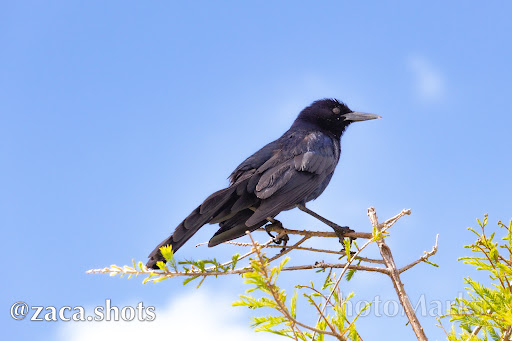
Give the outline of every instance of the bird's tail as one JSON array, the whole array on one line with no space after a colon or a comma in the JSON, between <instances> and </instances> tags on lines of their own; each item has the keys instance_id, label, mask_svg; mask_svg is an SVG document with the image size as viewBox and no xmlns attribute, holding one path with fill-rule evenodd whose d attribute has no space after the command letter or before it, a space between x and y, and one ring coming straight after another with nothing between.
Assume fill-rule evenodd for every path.
<instances>
[{"instance_id":1,"label":"bird's tail","mask_svg":"<svg viewBox=\"0 0 512 341\"><path fill-rule=\"evenodd\" d=\"M156 262L161 261L166 262L160 251L161 246L171 245L174 253L180 248L204 225L208 223L220 213L225 210L225 206L232 205L231 201L236 200L236 187L229 187L213 194L209 197L198 207L182 222L178 225L172 235L160 243L149 255L149 260L146 265L148 268L159 269Z\"/></svg>"},{"instance_id":2,"label":"bird's tail","mask_svg":"<svg viewBox=\"0 0 512 341\"><path fill-rule=\"evenodd\" d=\"M167 245L172 245L172 236L170 236L159 244L154 250L150 253L148 262L147 262L146 266L151 269L160 269L157 265L158 260L159 261L163 261L165 264L166 260L161 253L160 248Z\"/></svg>"}]
</instances>

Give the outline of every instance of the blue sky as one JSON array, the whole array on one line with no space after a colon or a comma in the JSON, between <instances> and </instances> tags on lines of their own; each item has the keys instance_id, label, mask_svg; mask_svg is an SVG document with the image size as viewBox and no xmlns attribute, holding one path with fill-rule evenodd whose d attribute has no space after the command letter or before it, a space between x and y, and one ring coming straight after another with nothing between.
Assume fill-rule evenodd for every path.
<instances>
[{"instance_id":1,"label":"blue sky","mask_svg":"<svg viewBox=\"0 0 512 341\"><path fill-rule=\"evenodd\" d=\"M204 339L204 329L189 321L195 318L211 328L211 339L229 329L225 339L267 340L269 335L253 333L248 326L249 311L228 306L245 289L240 278L209 279L199 291L176 280L142 286L141 281L86 275L87 269L142 260L204 198L227 184L226 177L243 159L284 132L300 110L314 100L332 96L346 102L352 109L382 115L382 120L353 124L342 138L342 159L327 191L309 207L338 223L369 232L366 208L374 205L382 220L408 207L414 213L395 226L389 241L398 264L406 264L430 250L438 232L440 252L433 259L441 268L422 264L403 275L405 287L414 302L423 294L428 301L453 299L463 287L468 268L455 260L473 238L465 229L488 211L491 223L512 218L510 146L512 57L510 3L500 2L482 4L463 2L400 3L396 2L257 2L138 3L121 1L99 2L25 2L2 3L0 13L0 156L2 249L2 328L11 339L70 340L105 339L114 335L136 340L146 335L171 335L177 338ZM13 321L7 311L16 300L43 306L94 306L103 304L107 297L120 307L142 302L156 306L157 318L154 324L53 322ZM359 328L365 340L382 339L382 329L397 339L413 339L413 334L404 317L367 317L360 320ZM343 290L356 292L355 300L395 298L390 280L382 275L360 273ZM231 246L193 248L195 244L209 239L216 227L206 225L177 256L184 258L225 258L238 251ZM278 216L287 227L329 229L295 209ZM431 340L444 338L432 317L419 317ZM284 287L307 276L318 278L315 273L282 276ZM312 261L297 253L295 261Z\"/></svg>"}]
</instances>

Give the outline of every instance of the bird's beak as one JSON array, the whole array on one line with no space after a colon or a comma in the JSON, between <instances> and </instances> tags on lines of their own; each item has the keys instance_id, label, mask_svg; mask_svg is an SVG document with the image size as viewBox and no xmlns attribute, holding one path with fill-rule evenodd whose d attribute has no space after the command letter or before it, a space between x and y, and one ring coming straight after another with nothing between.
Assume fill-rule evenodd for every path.
<instances>
[{"instance_id":1,"label":"bird's beak","mask_svg":"<svg viewBox=\"0 0 512 341\"><path fill-rule=\"evenodd\" d=\"M358 112L354 111L344 115L345 116L345 120L354 122L357 121L362 121L382 118L381 116L373 114Z\"/></svg>"}]
</instances>

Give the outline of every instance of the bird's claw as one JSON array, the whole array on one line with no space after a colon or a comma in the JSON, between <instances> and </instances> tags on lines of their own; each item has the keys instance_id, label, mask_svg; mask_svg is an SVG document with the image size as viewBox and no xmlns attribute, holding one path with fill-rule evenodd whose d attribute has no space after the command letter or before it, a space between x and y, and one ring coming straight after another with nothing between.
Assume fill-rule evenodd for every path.
<instances>
[{"instance_id":1,"label":"bird's claw","mask_svg":"<svg viewBox=\"0 0 512 341\"><path fill-rule=\"evenodd\" d=\"M287 246L286 245L289 240L289 238L288 234L284 234L279 237L273 237L273 242L278 245L282 245L280 244L283 243L283 246Z\"/></svg>"},{"instance_id":2,"label":"bird's claw","mask_svg":"<svg viewBox=\"0 0 512 341\"><path fill-rule=\"evenodd\" d=\"M344 246L344 242L345 238L348 238L351 246L353 240L358 239L354 237L345 237L345 234L352 232L355 232L347 226L341 226L339 227L332 227L338 238L340 243ZM355 252L354 251L350 251L351 255L355 254Z\"/></svg>"},{"instance_id":3,"label":"bird's claw","mask_svg":"<svg viewBox=\"0 0 512 341\"><path fill-rule=\"evenodd\" d=\"M287 244L289 240L289 238L288 234L284 234L276 240L273 241L280 246L281 242L283 243L283 247L280 251L281 253L285 251L286 249Z\"/></svg>"},{"instance_id":4,"label":"bird's claw","mask_svg":"<svg viewBox=\"0 0 512 341\"><path fill-rule=\"evenodd\" d=\"M345 234L352 232L356 232L347 226L341 226L337 227L332 227L338 238L341 244L345 238ZM347 237L350 239L350 243L351 242L357 238L353 237Z\"/></svg>"},{"instance_id":5,"label":"bird's claw","mask_svg":"<svg viewBox=\"0 0 512 341\"><path fill-rule=\"evenodd\" d=\"M268 224L264 226L265 230L270 237L274 240L275 238L275 236L271 234L272 228L276 227L283 228L282 224L280 221L276 220L273 223L269 224Z\"/></svg>"},{"instance_id":6,"label":"bird's claw","mask_svg":"<svg viewBox=\"0 0 512 341\"><path fill-rule=\"evenodd\" d=\"M289 236L286 234L284 234L279 237L272 235L271 232L273 227L278 227L282 228L283 227L281 222L277 220L275 220L275 222L271 224L265 225L265 229L268 234L272 239L275 244L280 245L283 243L284 248L280 251L283 252L286 248L287 243L289 240Z\"/></svg>"}]
</instances>

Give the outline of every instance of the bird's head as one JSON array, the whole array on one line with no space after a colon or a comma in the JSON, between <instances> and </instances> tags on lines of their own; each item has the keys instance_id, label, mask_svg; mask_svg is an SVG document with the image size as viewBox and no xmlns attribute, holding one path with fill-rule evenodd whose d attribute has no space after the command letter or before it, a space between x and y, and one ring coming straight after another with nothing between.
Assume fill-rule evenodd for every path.
<instances>
[{"instance_id":1,"label":"bird's head","mask_svg":"<svg viewBox=\"0 0 512 341\"><path fill-rule=\"evenodd\" d=\"M297 118L296 122L300 124L305 123L309 125L313 125L330 132L337 136L341 136L348 125L354 122L381 118L381 116L353 111L344 103L335 99L322 99L314 102L309 106L302 110Z\"/></svg>"}]
</instances>

